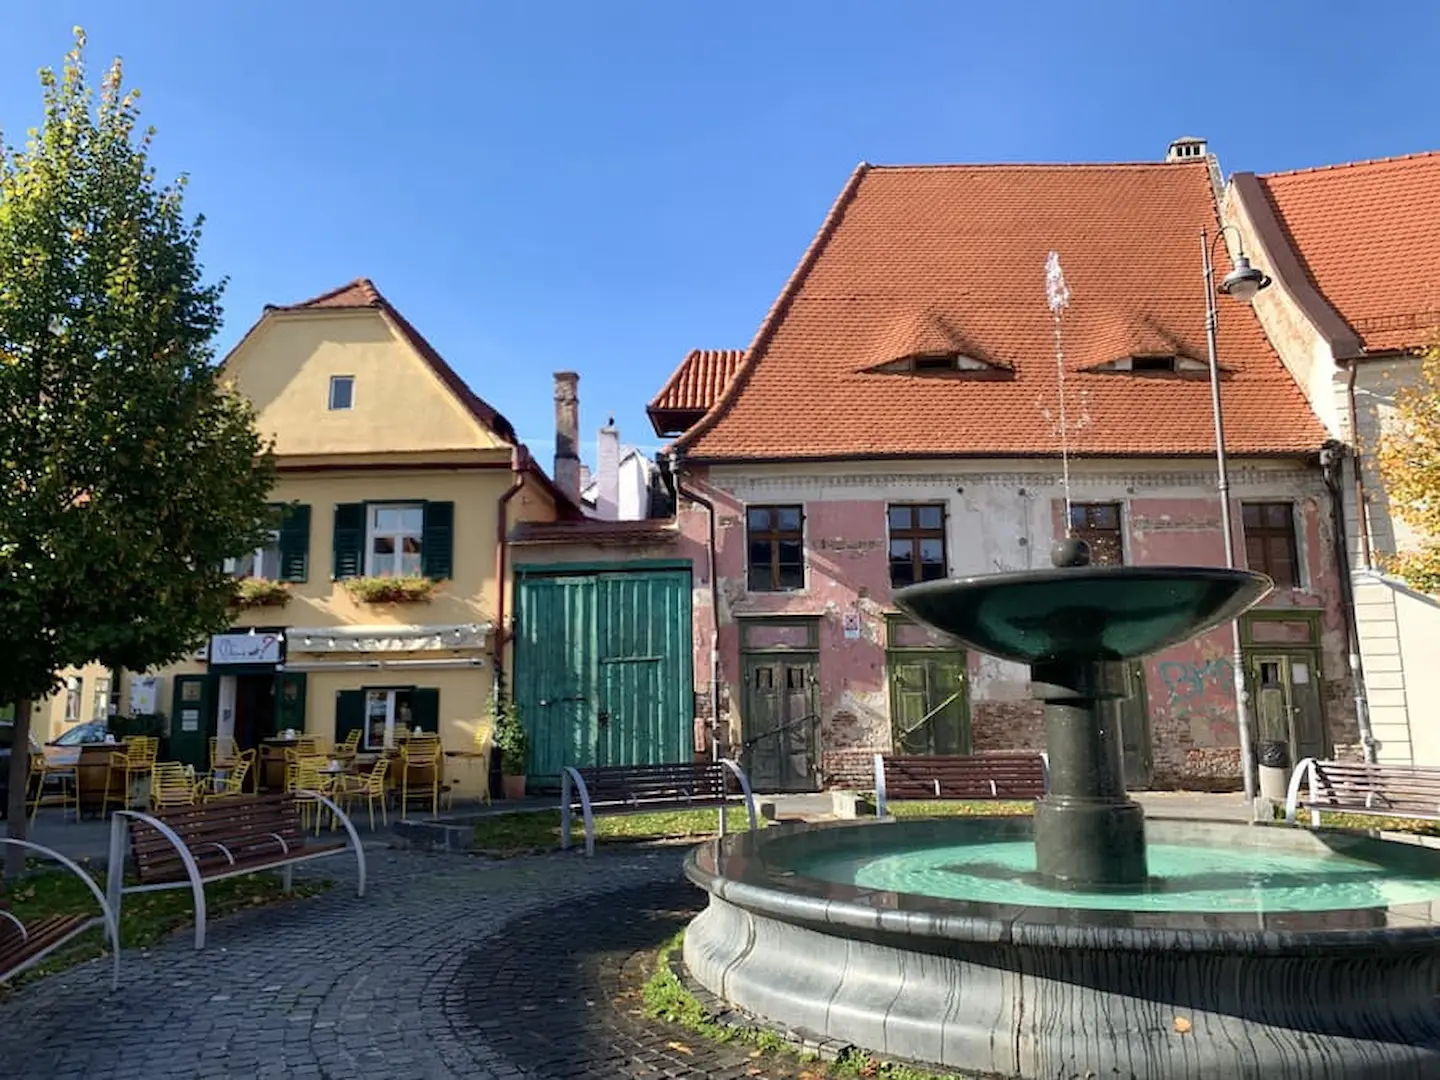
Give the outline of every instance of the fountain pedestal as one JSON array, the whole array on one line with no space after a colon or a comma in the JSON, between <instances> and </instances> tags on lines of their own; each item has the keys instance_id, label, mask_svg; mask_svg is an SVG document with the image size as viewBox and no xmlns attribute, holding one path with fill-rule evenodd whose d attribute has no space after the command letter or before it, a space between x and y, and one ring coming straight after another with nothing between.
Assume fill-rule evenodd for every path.
<instances>
[{"instance_id":1,"label":"fountain pedestal","mask_svg":"<svg viewBox=\"0 0 1440 1080\"><path fill-rule=\"evenodd\" d=\"M1054 661L1032 665L1031 695L1043 702L1050 775L1049 792L1035 804L1034 827L1037 869L1041 877L1054 886L1078 890L1132 887L1143 884L1148 877L1143 808L1127 796L1124 781L1123 747L1117 711L1106 704L1126 696L1125 670L1118 662Z\"/></svg>"}]
</instances>

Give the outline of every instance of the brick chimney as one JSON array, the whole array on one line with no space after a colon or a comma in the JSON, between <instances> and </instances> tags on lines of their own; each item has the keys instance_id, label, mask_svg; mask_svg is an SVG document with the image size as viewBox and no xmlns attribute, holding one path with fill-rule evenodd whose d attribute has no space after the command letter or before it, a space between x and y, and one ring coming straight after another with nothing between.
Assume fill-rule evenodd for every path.
<instances>
[{"instance_id":1,"label":"brick chimney","mask_svg":"<svg viewBox=\"0 0 1440 1080\"><path fill-rule=\"evenodd\" d=\"M558 488L578 505L580 498L580 461L578 453L578 373L569 371L554 372L555 435L554 479Z\"/></svg>"},{"instance_id":2,"label":"brick chimney","mask_svg":"<svg viewBox=\"0 0 1440 1080\"><path fill-rule=\"evenodd\" d=\"M1204 159L1208 152L1208 142L1203 138L1192 136L1183 136L1174 140L1168 145L1165 160L1167 162L1184 162Z\"/></svg>"}]
</instances>

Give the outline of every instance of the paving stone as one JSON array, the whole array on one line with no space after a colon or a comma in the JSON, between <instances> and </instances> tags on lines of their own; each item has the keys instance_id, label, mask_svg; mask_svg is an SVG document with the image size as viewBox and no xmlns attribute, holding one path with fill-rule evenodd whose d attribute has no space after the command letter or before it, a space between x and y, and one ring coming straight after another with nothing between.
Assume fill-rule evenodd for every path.
<instances>
[{"instance_id":1,"label":"paving stone","mask_svg":"<svg viewBox=\"0 0 1440 1080\"><path fill-rule=\"evenodd\" d=\"M680 876L681 848L602 850L593 860L569 852L497 862L472 857L370 848L369 896L356 899L349 867L330 859L321 871L337 879L330 893L286 907L241 913L212 923L208 948L197 954L183 933L152 949L125 953L120 991L112 995L94 963L25 986L0 1004L0 1076L8 1080L50 1080L70 1074L96 1080L162 1077L277 1077L331 1080L633 1080L656 1077L696 1080L746 1076L753 1064L744 1048L707 1044L640 1014L637 989L647 973L639 957L661 945L698 910L702 896Z\"/></svg>"}]
</instances>

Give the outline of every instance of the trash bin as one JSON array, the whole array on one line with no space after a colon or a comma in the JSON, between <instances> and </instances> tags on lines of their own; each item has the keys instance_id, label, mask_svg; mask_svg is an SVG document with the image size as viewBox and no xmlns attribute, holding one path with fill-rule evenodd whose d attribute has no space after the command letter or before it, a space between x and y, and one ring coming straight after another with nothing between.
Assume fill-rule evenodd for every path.
<instances>
[{"instance_id":1,"label":"trash bin","mask_svg":"<svg viewBox=\"0 0 1440 1080\"><path fill-rule=\"evenodd\" d=\"M1288 744L1282 741L1261 739L1257 745L1257 755L1259 779L1259 794L1264 798L1277 802L1283 802L1286 796L1290 773L1290 758Z\"/></svg>"}]
</instances>

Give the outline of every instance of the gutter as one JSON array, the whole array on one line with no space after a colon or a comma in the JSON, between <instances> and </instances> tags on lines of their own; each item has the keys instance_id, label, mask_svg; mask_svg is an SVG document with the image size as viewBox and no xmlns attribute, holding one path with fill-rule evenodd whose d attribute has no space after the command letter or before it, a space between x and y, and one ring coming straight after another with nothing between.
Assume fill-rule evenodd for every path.
<instances>
[{"instance_id":1,"label":"gutter","mask_svg":"<svg viewBox=\"0 0 1440 1080\"><path fill-rule=\"evenodd\" d=\"M1347 644L1349 665L1354 691L1356 718L1365 760L1373 765L1377 760L1378 746L1371 727L1363 664L1359 641L1354 595L1354 584L1351 572L1344 520L1344 494L1342 489L1340 464L1344 449L1342 444L1333 441L1323 449L1321 455L1322 475L1330 496L1337 566L1341 583L1341 612ZM1358 471L1358 458L1355 466Z\"/></svg>"},{"instance_id":2,"label":"gutter","mask_svg":"<svg viewBox=\"0 0 1440 1080\"><path fill-rule=\"evenodd\" d=\"M678 520L678 500L681 496L705 508L708 520L707 567L712 615L712 633L710 655L710 694L711 713L710 722L711 761L719 759L718 735L719 693L719 616L720 612L717 573L717 539L716 512L712 501L699 493L682 485L680 477L683 462L678 449L672 449L669 455L657 455L657 462L660 466L662 480L677 500L677 524Z\"/></svg>"},{"instance_id":3,"label":"gutter","mask_svg":"<svg viewBox=\"0 0 1440 1080\"><path fill-rule=\"evenodd\" d=\"M1368 518L1357 424L1357 409L1355 389L1357 374L1357 362L1353 357L1342 362L1346 369L1346 407L1354 477L1355 498L1357 509L1357 532L1360 543L1360 551L1363 568L1368 571L1373 568L1371 544L1368 526Z\"/></svg>"},{"instance_id":4,"label":"gutter","mask_svg":"<svg viewBox=\"0 0 1440 1080\"><path fill-rule=\"evenodd\" d=\"M512 479L511 485L497 500L495 572L497 592L493 656L495 674L492 681L492 693L498 697L504 672L504 649L512 634L505 621L507 560L508 550L508 503L524 486L526 472L529 466L528 454L523 445L517 444L512 451L511 465Z\"/></svg>"}]
</instances>

